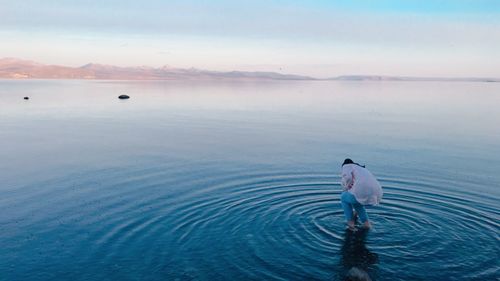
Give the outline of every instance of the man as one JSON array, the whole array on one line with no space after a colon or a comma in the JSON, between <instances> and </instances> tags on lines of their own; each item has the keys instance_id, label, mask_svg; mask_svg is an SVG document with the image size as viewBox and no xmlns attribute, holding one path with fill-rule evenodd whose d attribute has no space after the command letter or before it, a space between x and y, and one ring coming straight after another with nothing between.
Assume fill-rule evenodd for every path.
<instances>
[{"instance_id":1,"label":"man","mask_svg":"<svg viewBox=\"0 0 500 281\"><path fill-rule=\"evenodd\" d=\"M371 227L364 205L377 205L379 204L383 194L381 186L373 174L365 168L365 166L360 165L347 158L342 165L342 177L341 182L343 189L341 196L341 202L344 213L349 229L355 231L355 214L353 213L353 209L355 210L361 222L366 229Z\"/></svg>"}]
</instances>

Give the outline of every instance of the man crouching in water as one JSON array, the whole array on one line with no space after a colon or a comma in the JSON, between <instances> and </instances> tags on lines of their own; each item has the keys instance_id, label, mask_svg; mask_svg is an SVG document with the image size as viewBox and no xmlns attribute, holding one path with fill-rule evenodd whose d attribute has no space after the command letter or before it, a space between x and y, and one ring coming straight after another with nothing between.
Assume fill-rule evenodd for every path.
<instances>
[{"instance_id":1,"label":"man crouching in water","mask_svg":"<svg viewBox=\"0 0 500 281\"><path fill-rule=\"evenodd\" d=\"M355 218L356 214L352 211L355 210L361 222L366 229L371 227L364 205L377 205L379 204L383 194L381 186L373 174L363 166L354 162L350 159L345 159L342 165L341 183L344 191L341 194L341 203L347 223L349 229L355 231Z\"/></svg>"}]
</instances>

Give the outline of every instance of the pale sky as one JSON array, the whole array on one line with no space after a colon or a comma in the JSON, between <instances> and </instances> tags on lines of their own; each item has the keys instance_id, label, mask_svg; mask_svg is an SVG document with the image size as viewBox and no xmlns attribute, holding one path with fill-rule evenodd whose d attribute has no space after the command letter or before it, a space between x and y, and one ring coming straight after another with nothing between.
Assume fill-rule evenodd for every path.
<instances>
[{"instance_id":1,"label":"pale sky","mask_svg":"<svg viewBox=\"0 0 500 281\"><path fill-rule=\"evenodd\" d=\"M274 71L323 77L330 77L347 74L368 74L410 76L475 77L500 77L500 0L372 0L358 1L340 0L262 1L258 0L240 1L196 1L192 0L174 1L81 0L77 1L0 0L0 57L12 57L33 60L44 63L77 66L91 62L124 66L137 65L187 67L216 70Z\"/></svg>"}]
</instances>

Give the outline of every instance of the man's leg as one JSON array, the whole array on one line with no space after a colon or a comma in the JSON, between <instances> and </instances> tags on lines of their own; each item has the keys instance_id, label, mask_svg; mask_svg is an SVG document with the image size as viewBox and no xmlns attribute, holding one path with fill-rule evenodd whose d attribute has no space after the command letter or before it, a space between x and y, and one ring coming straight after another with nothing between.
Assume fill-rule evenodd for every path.
<instances>
[{"instance_id":1,"label":"man's leg","mask_svg":"<svg viewBox=\"0 0 500 281\"><path fill-rule=\"evenodd\" d=\"M341 203L347 223L350 228L354 228L355 224L354 225L353 212L353 204L352 206L354 196L348 192L344 191L341 195ZM354 198L354 202L356 202L355 200Z\"/></svg>"},{"instance_id":2,"label":"man's leg","mask_svg":"<svg viewBox=\"0 0 500 281\"><path fill-rule=\"evenodd\" d=\"M366 211L364 206L359 203L354 203L356 204L352 204L352 205L356 211L359 216L361 223L363 223L364 227L369 228L371 226L368 219L368 215Z\"/></svg>"}]
</instances>

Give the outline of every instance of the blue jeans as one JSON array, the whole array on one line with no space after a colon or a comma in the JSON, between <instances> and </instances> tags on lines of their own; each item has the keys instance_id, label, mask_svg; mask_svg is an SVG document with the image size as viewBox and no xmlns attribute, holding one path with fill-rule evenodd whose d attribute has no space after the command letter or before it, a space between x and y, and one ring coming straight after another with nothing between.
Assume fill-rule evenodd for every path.
<instances>
[{"instance_id":1,"label":"blue jeans","mask_svg":"<svg viewBox=\"0 0 500 281\"><path fill-rule=\"evenodd\" d=\"M368 216L365 209L363 205L358 202L352 193L345 191L341 193L341 203L344 213L345 217L347 221L352 221L353 219L353 208L355 209L358 214L359 218L362 223L366 222L368 220Z\"/></svg>"}]
</instances>

